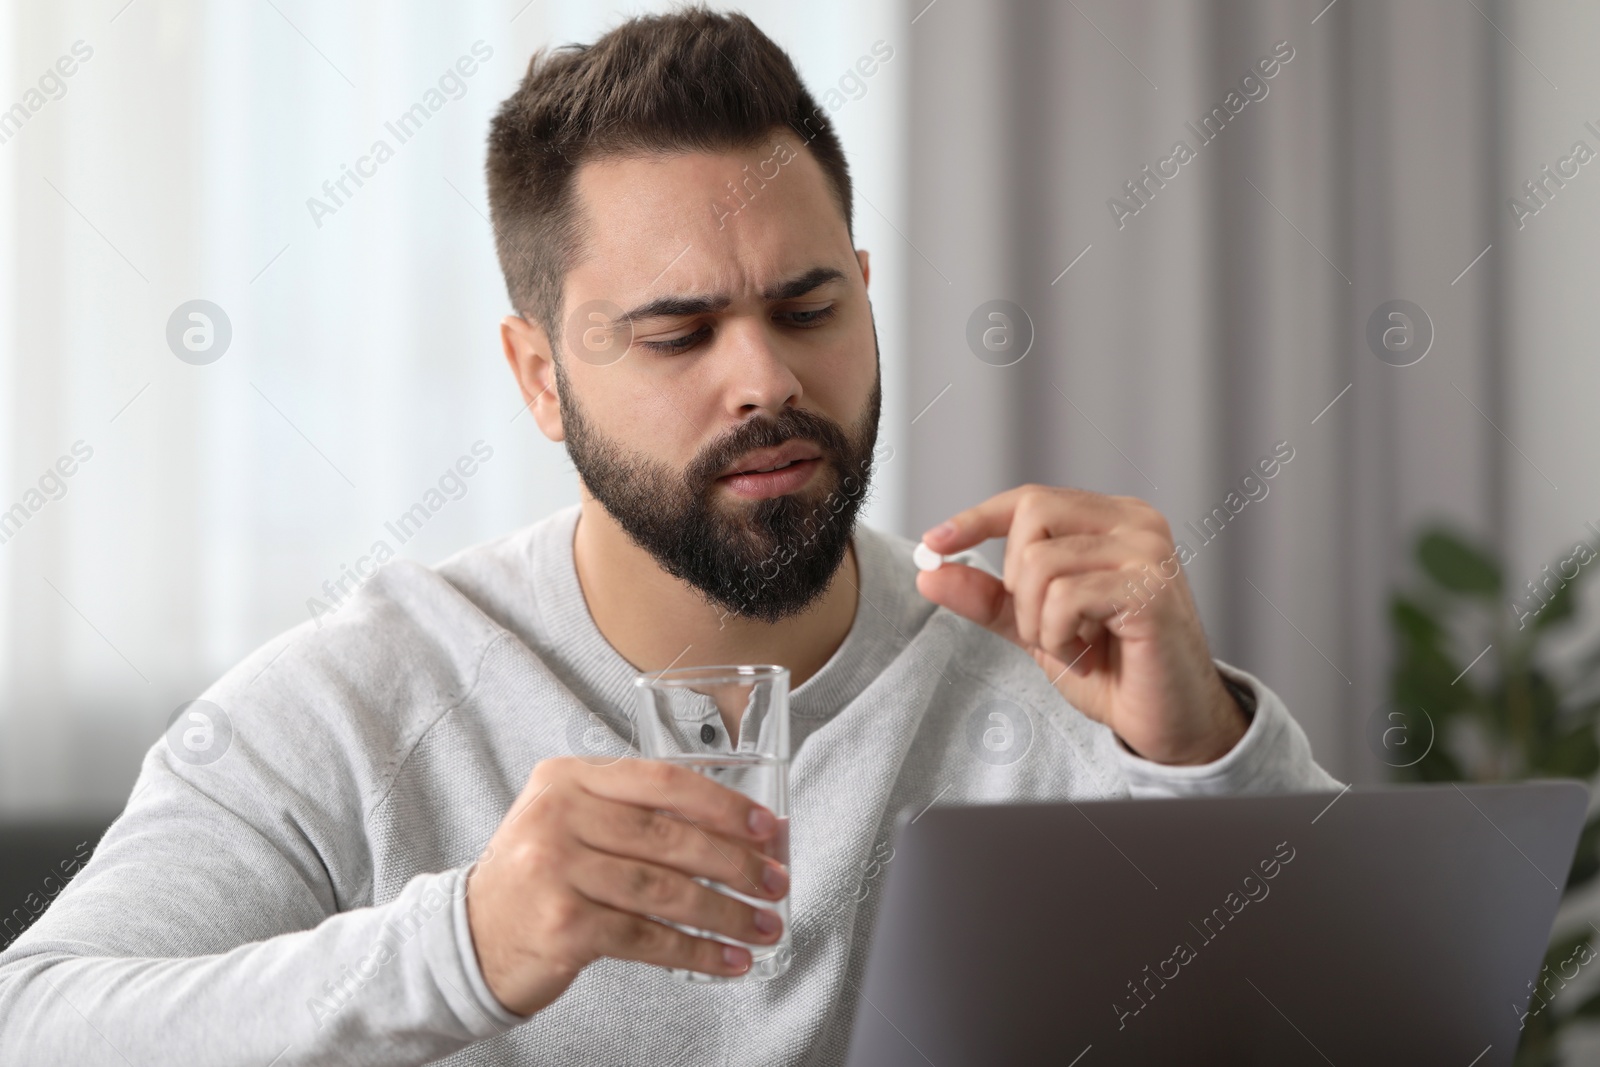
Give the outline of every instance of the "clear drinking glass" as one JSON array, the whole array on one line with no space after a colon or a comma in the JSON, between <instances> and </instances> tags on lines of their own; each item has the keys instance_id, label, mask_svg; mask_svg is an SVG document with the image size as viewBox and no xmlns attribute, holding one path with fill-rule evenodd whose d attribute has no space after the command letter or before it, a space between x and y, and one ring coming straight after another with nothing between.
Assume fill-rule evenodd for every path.
<instances>
[{"instance_id":1,"label":"clear drinking glass","mask_svg":"<svg viewBox=\"0 0 1600 1067\"><path fill-rule=\"evenodd\" d=\"M788 776L790 757L789 670L778 665L732 665L678 668L636 676L638 742L642 756L685 766L755 800L775 814L779 827L764 849L768 856L789 867L789 799ZM788 893L779 902L747 895L738 888L702 877L695 881L753 906L775 910L783 921L780 940L772 944L748 944L715 933L660 919L667 924L694 935L748 948L753 959L750 967L743 975L726 977L673 968L670 972L689 982L722 983L771 979L787 971L792 958ZM731 736L727 721L735 723Z\"/></svg>"}]
</instances>

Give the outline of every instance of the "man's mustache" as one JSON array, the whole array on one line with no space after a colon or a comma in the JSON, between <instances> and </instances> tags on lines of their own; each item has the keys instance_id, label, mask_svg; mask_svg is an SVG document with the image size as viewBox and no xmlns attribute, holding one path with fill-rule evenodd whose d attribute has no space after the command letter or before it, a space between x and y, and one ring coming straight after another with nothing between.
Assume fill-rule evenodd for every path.
<instances>
[{"instance_id":1,"label":"man's mustache","mask_svg":"<svg viewBox=\"0 0 1600 1067\"><path fill-rule=\"evenodd\" d=\"M743 455L755 449L774 448L793 440L801 439L815 442L822 454L821 459L836 467L848 449L848 439L840 427L826 417L790 408L781 419L764 418L742 424L703 450L701 455L691 466L687 480L694 490L703 491L716 481L724 470Z\"/></svg>"}]
</instances>

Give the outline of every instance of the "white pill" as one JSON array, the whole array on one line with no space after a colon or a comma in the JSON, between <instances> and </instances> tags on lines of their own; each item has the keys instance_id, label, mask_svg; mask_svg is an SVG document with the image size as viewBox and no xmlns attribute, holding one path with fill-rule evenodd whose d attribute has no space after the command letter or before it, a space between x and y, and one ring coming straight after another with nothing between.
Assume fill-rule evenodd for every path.
<instances>
[{"instance_id":1,"label":"white pill","mask_svg":"<svg viewBox=\"0 0 1600 1067\"><path fill-rule=\"evenodd\" d=\"M929 571L939 569L944 561L944 556L934 551L924 543L919 541L913 552L913 559L920 570Z\"/></svg>"}]
</instances>

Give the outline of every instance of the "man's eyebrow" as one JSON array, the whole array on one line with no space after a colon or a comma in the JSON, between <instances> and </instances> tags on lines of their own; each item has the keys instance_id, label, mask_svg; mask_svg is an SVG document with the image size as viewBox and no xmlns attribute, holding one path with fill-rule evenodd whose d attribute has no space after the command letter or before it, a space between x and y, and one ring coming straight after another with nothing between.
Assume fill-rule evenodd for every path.
<instances>
[{"instance_id":1,"label":"man's eyebrow","mask_svg":"<svg viewBox=\"0 0 1600 1067\"><path fill-rule=\"evenodd\" d=\"M829 282L845 280L845 275L840 270L830 267L818 266L793 279L779 283L766 289L762 294L766 300L779 300L792 299L806 294Z\"/></svg>"},{"instance_id":2,"label":"man's eyebrow","mask_svg":"<svg viewBox=\"0 0 1600 1067\"><path fill-rule=\"evenodd\" d=\"M662 317L684 317L722 310L732 301L725 295L715 296L668 296L655 299L625 312L610 324L612 329L618 329L634 321Z\"/></svg>"},{"instance_id":3,"label":"man's eyebrow","mask_svg":"<svg viewBox=\"0 0 1600 1067\"><path fill-rule=\"evenodd\" d=\"M614 329L633 321L662 317L683 317L719 311L727 307L731 301L727 295L705 296L668 296L649 301L626 312L611 324ZM768 300L792 299L806 294L830 282L845 280L844 272L832 267L817 266L794 278L777 283L764 290L762 296Z\"/></svg>"}]
</instances>

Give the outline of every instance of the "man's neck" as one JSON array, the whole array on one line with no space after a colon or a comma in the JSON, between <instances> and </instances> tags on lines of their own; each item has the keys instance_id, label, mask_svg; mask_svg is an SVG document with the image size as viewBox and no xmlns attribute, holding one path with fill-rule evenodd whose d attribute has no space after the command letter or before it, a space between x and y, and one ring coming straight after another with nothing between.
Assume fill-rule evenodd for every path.
<instances>
[{"instance_id":1,"label":"man's neck","mask_svg":"<svg viewBox=\"0 0 1600 1067\"><path fill-rule=\"evenodd\" d=\"M791 687L797 687L822 667L843 642L856 616L859 582L853 540L826 591L804 612L773 624L747 619L712 606L696 589L668 573L621 529L598 501L585 495L573 545L575 567L588 609L602 635L630 664L642 671L698 665L772 663L789 667Z\"/></svg>"}]
</instances>

